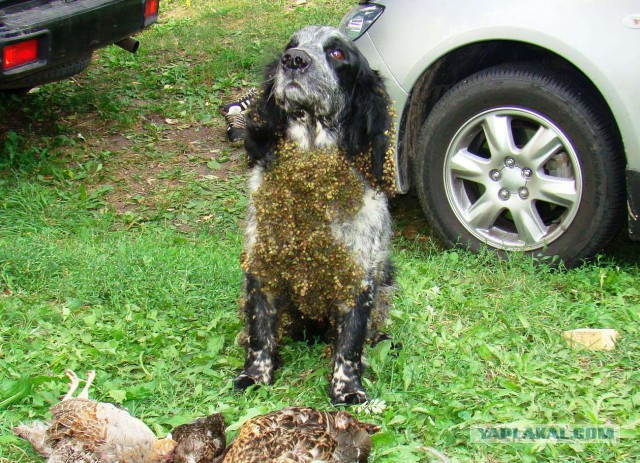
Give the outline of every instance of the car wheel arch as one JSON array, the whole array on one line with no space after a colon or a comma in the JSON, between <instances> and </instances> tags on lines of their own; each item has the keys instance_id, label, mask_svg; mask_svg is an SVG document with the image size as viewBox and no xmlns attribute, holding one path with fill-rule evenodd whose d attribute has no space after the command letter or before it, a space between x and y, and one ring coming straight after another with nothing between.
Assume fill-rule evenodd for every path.
<instances>
[{"instance_id":1,"label":"car wheel arch","mask_svg":"<svg viewBox=\"0 0 640 463\"><path fill-rule=\"evenodd\" d=\"M624 154L620 130L605 99L596 86L582 71L562 57L546 49L530 44L512 41L498 40L473 43L456 49L434 61L420 76L412 86L400 123L399 136L399 161L404 183L410 186L414 184L413 173L417 149L417 141L422 127L433 108L444 94L455 85L475 73L498 65L524 63L546 66L570 75L582 86L581 90L589 93L591 97L598 101L597 107L610 121L621 150Z\"/></svg>"}]
</instances>

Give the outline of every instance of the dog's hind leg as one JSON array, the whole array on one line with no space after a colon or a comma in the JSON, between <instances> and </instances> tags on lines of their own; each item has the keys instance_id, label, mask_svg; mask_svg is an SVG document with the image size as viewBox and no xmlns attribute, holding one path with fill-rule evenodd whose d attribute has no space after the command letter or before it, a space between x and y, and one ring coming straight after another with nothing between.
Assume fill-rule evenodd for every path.
<instances>
[{"instance_id":1,"label":"dog's hind leg","mask_svg":"<svg viewBox=\"0 0 640 463\"><path fill-rule=\"evenodd\" d=\"M246 300L244 309L248 331L248 343L244 368L241 374L235 378L234 385L236 389L245 389L250 386L257 383L267 384L271 383L274 371L277 366L277 343L276 338L278 319L277 305L274 298L265 292L259 279L251 274L246 274Z\"/></svg>"},{"instance_id":2,"label":"dog's hind leg","mask_svg":"<svg viewBox=\"0 0 640 463\"><path fill-rule=\"evenodd\" d=\"M366 393L361 383L363 348L366 340L368 319L374 304L375 292L373 285L369 285L356 299L354 306L348 309L343 308L337 316L336 325L337 338L335 348L333 373L329 393L334 404L340 403L355 404L364 402L368 399Z\"/></svg>"}]
</instances>

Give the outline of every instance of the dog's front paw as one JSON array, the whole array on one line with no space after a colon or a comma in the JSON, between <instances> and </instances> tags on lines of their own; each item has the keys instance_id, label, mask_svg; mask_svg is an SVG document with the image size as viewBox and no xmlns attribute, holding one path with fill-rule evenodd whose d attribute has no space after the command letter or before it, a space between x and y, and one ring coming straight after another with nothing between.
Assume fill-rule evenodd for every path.
<instances>
[{"instance_id":1,"label":"dog's front paw","mask_svg":"<svg viewBox=\"0 0 640 463\"><path fill-rule=\"evenodd\" d=\"M390 341L390 346L393 351L399 351L403 349L403 343L394 341L392 337L387 333L377 332L369 339L371 347L374 347L381 342L386 341Z\"/></svg>"},{"instance_id":2,"label":"dog's front paw","mask_svg":"<svg viewBox=\"0 0 640 463\"><path fill-rule=\"evenodd\" d=\"M334 380L331 384L330 395L333 404L340 404L355 405L363 403L367 401L368 397L366 392L360 383L359 379L355 378L349 381L338 381Z\"/></svg>"},{"instance_id":3,"label":"dog's front paw","mask_svg":"<svg viewBox=\"0 0 640 463\"><path fill-rule=\"evenodd\" d=\"M239 375L234 379L234 389L239 390L245 390L251 386L257 383L256 378L243 373Z\"/></svg>"},{"instance_id":4,"label":"dog's front paw","mask_svg":"<svg viewBox=\"0 0 640 463\"><path fill-rule=\"evenodd\" d=\"M335 405L339 404L354 405L358 405L364 403L368 401L368 396L364 390L357 390L346 394L344 394L341 396L332 398L332 403Z\"/></svg>"},{"instance_id":5,"label":"dog's front paw","mask_svg":"<svg viewBox=\"0 0 640 463\"><path fill-rule=\"evenodd\" d=\"M248 362L250 366L245 366L245 369L234 380L234 387L238 390L244 390L255 384L270 384L272 380L274 368L273 363L271 360L260 359L252 362Z\"/></svg>"}]
</instances>

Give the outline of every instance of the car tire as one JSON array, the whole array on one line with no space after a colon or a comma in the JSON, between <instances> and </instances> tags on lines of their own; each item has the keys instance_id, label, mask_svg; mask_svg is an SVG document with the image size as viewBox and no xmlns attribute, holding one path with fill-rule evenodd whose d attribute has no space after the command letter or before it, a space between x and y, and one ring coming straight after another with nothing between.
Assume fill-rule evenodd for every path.
<instances>
[{"instance_id":1,"label":"car tire","mask_svg":"<svg viewBox=\"0 0 640 463\"><path fill-rule=\"evenodd\" d=\"M615 132L596 98L590 97L578 80L530 65L511 64L494 67L478 72L454 86L437 102L423 125L414 164L414 180L422 208L435 231L448 246L463 246L476 252L486 245L506 257L505 251L520 251L536 256L558 256L568 267L576 265L598 252L613 238L624 220L624 161Z\"/></svg>"},{"instance_id":2,"label":"car tire","mask_svg":"<svg viewBox=\"0 0 640 463\"><path fill-rule=\"evenodd\" d=\"M92 58L92 53L90 52L72 60L66 61L54 67L32 73L18 79L7 82L0 83L0 91L16 94L23 94L28 92L32 87L64 79L72 76L82 71L88 67Z\"/></svg>"}]
</instances>

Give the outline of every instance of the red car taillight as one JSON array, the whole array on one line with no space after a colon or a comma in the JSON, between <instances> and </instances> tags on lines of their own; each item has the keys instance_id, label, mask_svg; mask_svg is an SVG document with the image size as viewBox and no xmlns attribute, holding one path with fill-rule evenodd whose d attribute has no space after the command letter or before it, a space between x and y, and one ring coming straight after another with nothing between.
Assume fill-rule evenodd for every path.
<instances>
[{"instance_id":1,"label":"red car taillight","mask_svg":"<svg viewBox=\"0 0 640 463\"><path fill-rule=\"evenodd\" d=\"M38 39L31 39L9 45L4 47L3 52L2 69L5 71L27 64L38 61Z\"/></svg>"},{"instance_id":2,"label":"red car taillight","mask_svg":"<svg viewBox=\"0 0 640 463\"><path fill-rule=\"evenodd\" d=\"M145 21L156 16L157 16L159 7L159 0L146 0L145 3L144 13Z\"/></svg>"}]
</instances>

